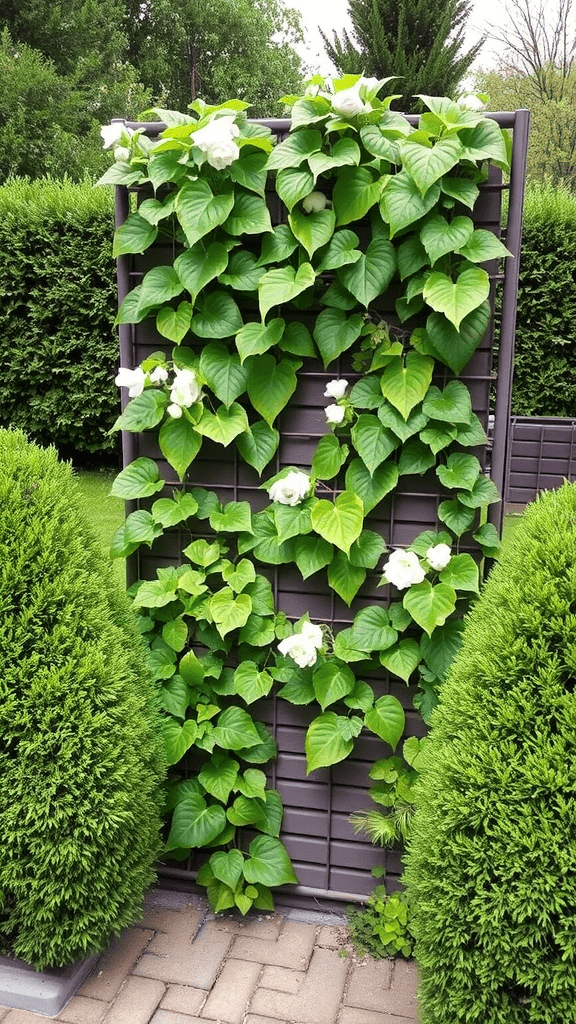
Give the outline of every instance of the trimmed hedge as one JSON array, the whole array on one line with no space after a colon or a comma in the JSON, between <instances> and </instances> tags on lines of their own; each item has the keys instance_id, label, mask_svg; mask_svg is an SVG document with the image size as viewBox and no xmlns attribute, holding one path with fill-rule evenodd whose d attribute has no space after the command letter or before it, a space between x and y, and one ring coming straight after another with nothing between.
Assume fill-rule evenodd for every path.
<instances>
[{"instance_id":1,"label":"trimmed hedge","mask_svg":"<svg viewBox=\"0 0 576 1024\"><path fill-rule=\"evenodd\" d=\"M146 653L129 610L86 523L70 466L58 462L56 450L44 450L27 442L22 432L0 430L0 836L0 946L40 969L68 964L106 947L111 936L138 918L144 894L154 877L153 864L159 852L159 787L163 774L156 692L145 668Z\"/></svg>"},{"instance_id":2,"label":"trimmed hedge","mask_svg":"<svg viewBox=\"0 0 576 1024\"><path fill-rule=\"evenodd\" d=\"M114 225L112 189L96 188L88 181L78 185L69 181L15 179L0 187L0 376L0 427L19 427L40 444L54 444L62 456L82 465L118 463L118 438L107 433L119 410L119 394L113 382L118 362L118 339L113 323L117 308L115 264L111 254Z\"/></svg>"},{"instance_id":3,"label":"trimmed hedge","mask_svg":"<svg viewBox=\"0 0 576 1024\"><path fill-rule=\"evenodd\" d=\"M421 977L421 1024L561 1024L575 1019L576 975L576 485L567 484L530 505L500 563L496 565L466 624L463 642L443 689L423 761L415 818L405 869Z\"/></svg>"},{"instance_id":4,"label":"trimmed hedge","mask_svg":"<svg viewBox=\"0 0 576 1024\"><path fill-rule=\"evenodd\" d=\"M538 181L527 188L525 202L519 285L512 407L513 415L526 415L574 417L576 413L576 195L565 187Z\"/></svg>"}]
</instances>

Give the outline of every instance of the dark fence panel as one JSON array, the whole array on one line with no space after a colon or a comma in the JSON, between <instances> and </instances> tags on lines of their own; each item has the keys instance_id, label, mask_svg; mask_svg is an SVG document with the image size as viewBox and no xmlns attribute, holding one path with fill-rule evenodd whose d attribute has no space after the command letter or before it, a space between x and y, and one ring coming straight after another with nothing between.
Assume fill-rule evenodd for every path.
<instances>
[{"instance_id":1,"label":"dark fence panel","mask_svg":"<svg viewBox=\"0 0 576 1024\"><path fill-rule=\"evenodd\" d=\"M352 757L330 769L318 770L306 777L304 734L312 715L310 708L295 707L275 697L255 706L255 715L274 730L279 750L278 761L269 767L272 783L279 791L286 808L282 836L302 885L287 889L292 901L309 905L310 898L359 900L374 888L371 867L384 864L389 888L396 887L401 870L400 852L375 848L363 835L355 835L347 819L351 813L372 805L367 793L369 767L390 749L374 735L360 735ZM508 229L504 239L515 258L506 260L502 274L495 264L488 266L492 282L490 299L493 308L497 289L502 289L502 325L498 339L500 372L497 384L497 425L492 444L492 476L501 491L504 485L521 224L529 111L492 115L502 127L510 130L513 140L513 171L510 183L502 183L500 173L494 170L482 190L473 215L476 224L501 236L502 194L509 190ZM269 477L288 464L308 469L318 440L326 431L324 390L327 381L340 376L353 383L359 378L345 358L324 370L321 363L307 362L299 375L298 389L276 424L282 435L279 451L266 472ZM322 571L304 582L294 565L263 566L258 569L271 580L277 607L295 620L308 610L312 619L329 623L336 631L349 624L360 607L387 599L386 588L375 589L382 573L372 572L349 609L328 586ZM433 470L424 476L401 476L399 488L376 508L365 525L382 534L390 547L408 545L422 529L439 529L436 512L440 502L453 495L444 492ZM249 500L256 511L268 502L257 475L233 450L226 450L205 440L200 455L190 467L188 487L203 486L217 492L221 500ZM473 408L487 430L493 373L494 322L460 378L471 390ZM154 578L157 566L176 564L186 540L178 529L160 538L151 551L141 549L129 562L129 579ZM153 321L120 326L121 365L134 367L155 350L172 348L155 330ZM118 262L119 299L136 286L151 266L171 263L175 253L156 245L141 256L121 256ZM378 694L393 693L407 710L407 735L422 735L426 728L412 706L413 689L384 675L369 680ZM127 435L123 439L125 464L142 455L156 459L168 486L179 486L172 469L164 461L152 435ZM173 882L192 883L197 864L191 859L186 865L168 865L165 870ZM122 223L129 209L129 189L118 187L117 222ZM275 224L286 218L276 194L270 194L269 204ZM286 119L265 122L281 137L290 129ZM441 368L433 382L442 388L454 375ZM332 499L345 487L341 479L325 490L325 496ZM463 537L459 550L478 551L471 536ZM487 451L482 447L473 451L486 467ZM492 506L493 522L500 525L501 506ZM149 135L155 135L163 126L146 125Z\"/></svg>"},{"instance_id":2,"label":"dark fence panel","mask_svg":"<svg viewBox=\"0 0 576 1024\"><path fill-rule=\"evenodd\" d=\"M576 420L552 417L513 417L511 423L510 451L504 496L506 504L523 505L534 500L540 491L559 488L565 479L576 480Z\"/></svg>"}]
</instances>

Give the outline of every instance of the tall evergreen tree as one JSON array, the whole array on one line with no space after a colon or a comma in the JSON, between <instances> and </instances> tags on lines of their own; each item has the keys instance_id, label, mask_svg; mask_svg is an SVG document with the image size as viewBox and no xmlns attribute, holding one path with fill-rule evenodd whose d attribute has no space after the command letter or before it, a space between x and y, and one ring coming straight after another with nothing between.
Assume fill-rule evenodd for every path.
<instances>
[{"instance_id":1,"label":"tall evergreen tree","mask_svg":"<svg viewBox=\"0 0 576 1024\"><path fill-rule=\"evenodd\" d=\"M465 26L471 10L470 0L348 0L353 29L350 36L345 29L341 38L334 32L332 42L322 33L327 54L341 74L356 73L379 77L398 76L397 91L403 95L393 103L396 108L408 112L418 109L417 95L452 95L476 58L484 40L480 41L467 51L463 50Z\"/></svg>"}]
</instances>

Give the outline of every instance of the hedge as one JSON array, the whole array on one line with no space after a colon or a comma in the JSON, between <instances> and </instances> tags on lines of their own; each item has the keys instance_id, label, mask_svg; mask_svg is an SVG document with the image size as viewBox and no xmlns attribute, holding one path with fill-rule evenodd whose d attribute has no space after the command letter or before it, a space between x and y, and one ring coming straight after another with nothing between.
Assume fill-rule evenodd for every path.
<instances>
[{"instance_id":1,"label":"hedge","mask_svg":"<svg viewBox=\"0 0 576 1024\"><path fill-rule=\"evenodd\" d=\"M57 461L57 452L28 443L21 432L0 430L0 836L0 951L8 951L39 969L69 964L106 947L111 936L138 919L146 890L154 878L153 864L160 850L159 788L164 772L164 755L160 747L158 697L148 675L145 650L124 597L120 595L96 540L90 533L70 466Z\"/></svg>"},{"instance_id":2,"label":"hedge","mask_svg":"<svg viewBox=\"0 0 576 1024\"><path fill-rule=\"evenodd\" d=\"M0 187L0 350L0 427L19 427L40 444L54 444L64 458L73 458L77 465L117 464L118 440L107 433L119 410L118 392L113 382L118 361L118 338L112 325L117 308L115 266L111 253L114 226L112 189L94 188L90 181L79 184L68 181L15 179Z\"/></svg>"},{"instance_id":3,"label":"hedge","mask_svg":"<svg viewBox=\"0 0 576 1024\"><path fill-rule=\"evenodd\" d=\"M536 181L527 188L526 194L520 267L512 407L514 415L576 417L576 195L565 187Z\"/></svg>"},{"instance_id":4,"label":"hedge","mask_svg":"<svg viewBox=\"0 0 576 1024\"><path fill-rule=\"evenodd\" d=\"M462 647L445 682L422 761L416 811L404 878L408 888L421 980L421 1024L563 1024L574 1019L576 982L576 484L565 484L559 491L547 492L528 509L501 561L496 566L466 623Z\"/></svg>"}]
</instances>

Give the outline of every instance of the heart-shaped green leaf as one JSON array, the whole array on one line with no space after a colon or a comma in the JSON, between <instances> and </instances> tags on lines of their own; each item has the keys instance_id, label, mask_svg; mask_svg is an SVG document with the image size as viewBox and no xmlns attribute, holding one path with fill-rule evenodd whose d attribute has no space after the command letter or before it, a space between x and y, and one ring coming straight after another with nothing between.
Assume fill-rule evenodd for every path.
<instances>
[{"instance_id":1,"label":"heart-shaped green leaf","mask_svg":"<svg viewBox=\"0 0 576 1024\"><path fill-rule=\"evenodd\" d=\"M160 429L158 439L160 450L169 463L176 471L182 482L187 469L200 450L202 439L201 433L193 426L185 415L180 418L167 418Z\"/></svg>"},{"instance_id":2,"label":"heart-shaped green leaf","mask_svg":"<svg viewBox=\"0 0 576 1024\"><path fill-rule=\"evenodd\" d=\"M251 842L249 849L249 857L244 864L244 877L250 884L259 883L269 886L276 886L288 883L298 883L289 857L282 843L276 838L268 835L258 837Z\"/></svg>"},{"instance_id":3,"label":"heart-shaped green leaf","mask_svg":"<svg viewBox=\"0 0 576 1024\"><path fill-rule=\"evenodd\" d=\"M278 173L276 180L276 190L282 201L290 212L296 204L314 189L314 178L311 172L306 168L285 168Z\"/></svg>"},{"instance_id":4,"label":"heart-shaped green leaf","mask_svg":"<svg viewBox=\"0 0 576 1024\"><path fill-rule=\"evenodd\" d=\"M426 330L435 351L442 361L447 365L457 374L461 372L484 337L490 321L491 312L490 303L486 301L464 317L458 330L453 325L443 314L436 312L430 314L426 323Z\"/></svg>"},{"instance_id":5,"label":"heart-shaped green leaf","mask_svg":"<svg viewBox=\"0 0 576 1024\"><path fill-rule=\"evenodd\" d=\"M219 634L223 638L232 630L244 626L247 621L251 611L252 605L250 597L245 594L235 595L230 588L226 587L214 594L209 603L210 611Z\"/></svg>"},{"instance_id":6,"label":"heart-shaped green leaf","mask_svg":"<svg viewBox=\"0 0 576 1024\"><path fill-rule=\"evenodd\" d=\"M347 556L343 551L339 550L333 556L328 569L328 584L341 598L349 606L367 577L364 568L352 564Z\"/></svg>"},{"instance_id":7,"label":"heart-shaped green leaf","mask_svg":"<svg viewBox=\"0 0 576 1024\"><path fill-rule=\"evenodd\" d=\"M393 432L384 427L377 416L367 413L362 413L358 417L351 431L352 442L368 471L372 474L399 445L399 439Z\"/></svg>"},{"instance_id":8,"label":"heart-shaped green leaf","mask_svg":"<svg viewBox=\"0 0 576 1024\"><path fill-rule=\"evenodd\" d=\"M434 368L434 360L427 356L415 351L411 351L407 354L405 362L401 357L393 357L386 365L381 380L382 393L406 420L414 407L422 401L429 388Z\"/></svg>"},{"instance_id":9,"label":"heart-shaped green leaf","mask_svg":"<svg viewBox=\"0 0 576 1024\"><path fill-rule=\"evenodd\" d=\"M248 356L262 354L268 351L272 346L277 344L282 336L285 325L284 319L277 318L272 320L266 325L256 322L251 322L244 325L236 337L236 344L240 357L241 364Z\"/></svg>"},{"instance_id":10,"label":"heart-shaped green leaf","mask_svg":"<svg viewBox=\"0 0 576 1024\"><path fill-rule=\"evenodd\" d=\"M207 792L222 802L226 802L235 784L239 769L239 763L225 754L221 751L217 751L212 754L210 761L204 764L198 776L200 782Z\"/></svg>"},{"instance_id":11,"label":"heart-shaped green leaf","mask_svg":"<svg viewBox=\"0 0 576 1024\"><path fill-rule=\"evenodd\" d=\"M368 307L370 303L388 288L396 268L396 259L395 250L391 243L385 238L377 237L370 242L365 253L356 261L342 267L338 270L338 278L347 289L363 306Z\"/></svg>"},{"instance_id":12,"label":"heart-shaped green leaf","mask_svg":"<svg viewBox=\"0 0 576 1024\"><path fill-rule=\"evenodd\" d=\"M392 238L406 227L425 216L437 203L440 193L439 185L433 185L422 195L414 179L406 171L402 171L387 180L380 202L380 208L384 221L390 225L390 238Z\"/></svg>"},{"instance_id":13,"label":"heart-shaped green leaf","mask_svg":"<svg viewBox=\"0 0 576 1024\"><path fill-rule=\"evenodd\" d=\"M166 846L167 852L172 849L202 847L209 845L223 830L226 825L226 817L223 807L216 805L208 806L205 800L199 795L188 795L177 804L173 813L172 825Z\"/></svg>"},{"instance_id":14,"label":"heart-shaped green leaf","mask_svg":"<svg viewBox=\"0 0 576 1024\"><path fill-rule=\"evenodd\" d=\"M181 282L190 293L194 303L199 292L211 281L219 276L227 268L229 255L227 247L220 242L213 242L206 248L202 242L198 242L190 248L184 251L174 262L174 268Z\"/></svg>"},{"instance_id":15,"label":"heart-shaped green leaf","mask_svg":"<svg viewBox=\"0 0 576 1024\"><path fill-rule=\"evenodd\" d=\"M432 419L438 420L452 424L469 424L472 414L470 393L463 383L451 380L443 391L434 386L430 387L424 399L422 409L424 413Z\"/></svg>"},{"instance_id":16,"label":"heart-shaped green leaf","mask_svg":"<svg viewBox=\"0 0 576 1024\"><path fill-rule=\"evenodd\" d=\"M395 487L398 481L398 468L396 463L392 461L383 464L377 467L372 475L361 459L355 459L350 464L347 470L345 479L346 489L358 495L362 501L366 515Z\"/></svg>"},{"instance_id":17,"label":"heart-shaped green leaf","mask_svg":"<svg viewBox=\"0 0 576 1024\"><path fill-rule=\"evenodd\" d=\"M333 202L337 220L337 225L341 226L362 219L370 209L378 200L381 188L380 180L375 180L372 172L367 167L346 167L339 173L333 193Z\"/></svg>"},{"instance_id":18,"label":"heart-shaped green leaf","mask_svg":"<svg viewBox=\"0 0 576 1024\"><path fill-rule=\"evenodd\" d=\"M447 566L441 572L439 576L442 583L446 583L455 590L468 591L478 593L479 589L479 570L478 566L470 554L465 553L452 556Z\"/></svg>"},{"instance_id":19,"label":"heart-shaped green leaf","mask_svg":"<svg viewBox=\"0 0 576 1024\"><path fill-rule=\"evenodd\" d=\"M391 695L385 695L377 700L373 708L365 713L365 723L368 728L391 746L394 750L404 730L405 724L405 718L404 711L399 701Z\"/></svg>"},{"instance_id":20,"label":"heart-shaped green leaf","mask_svg":"<svg viewBox=\"0 0 576 1024\"><path fill-rule=\"evenodd\" d=\"M258 282L259 302L261 317L263 321L271 308L291 300L313 285L315 281L315 272L310 263L304 263L296 270L289 266L282 267L268 271Z\"/></svg>"},{"instance_id":21,"label":"heart-shaped green leaf","mask_svg":"<svg viewBox=\"0 0 576 1024\"><path fill-rule=\"evenodd\" d=\"M315 694L323 712L326 707L340 700L354 690L355 682L355 676L348 668L333 661L329 661L316 670L313 675L313 685Z\"/></svg>"},{"instance_id":22,"label":"heart-shaped green leaf","mask_svg":"<svg viewBox=\"0 0 576 1024\"><path fill-rule=\"evenodd\" d=\"M138 458L123 469L119 475L114 480L111 492L113 496L127 500L147 497L161 490L165 485L164 480L160 478L158 467L153 460L146 458Z\"/></svg>"},{"instance_id":23,"label":"heart-shaped green leaf","mask_svg":"<svg viewBox=\"0 0 576 1024\"><path fill-rule=\"evenodd\" d=\"M471 239L474 229L473 221L469 217L463 216L458 216L449 221L440 214L436 214L427 220L420 231L420 238L432 265L445 254L460 250Z\"/></svg>"},{"instance_id":24,"label":"heart-shaped green leaf","mask_svg":"<svg viewBox=\"0 0 576 1024\"><path fill-rule=\"evenodd\" d=\"M230 352L228 348L220 342L214 341L205 346L202 350L199 367L201 374L206 381L207 385L227 408L245 391L248 379L248 369L240 365L240 357L234 352Z\"/></svg>"},{"instance_id":25,"label":"heart-shaped green leaf","mask_svg":"<svg viewBox=\"0 0 576 1024\"><path fill-rule=\"evenodd\" d=\"M434 270L428 277L423 290L423 296L426 302L436 311L444 314L454 326L458 330L463 319L472 311L481 306L488 296L490 288L490 281L486 271L478 267L472 267L462 272L455 282L446 275Z\"/></svg>"},{"instance_id":26,"label":"heart-shaped green leaf","mask_svg":"<svg viewBox=\"0 0 576 1024\"><path fill-rule=\"evenodd\" d=\"M437 475L444 486L450 488L459 488L471 491L482 470L479 461L473 456L458 452L449 455L445 466L439 465L436 471Z\"/></svg>"},{"instance_id":27,"label":"heart-shaped green leaf","mask_svg":"<svg viewBox=\"0 0 576 1024\"><path fill-rule=\"evenodd\" d=\"M249 428L246 410L235 401L228 409L223 405L218 408L214 415L208 408L204 407L200 420L196 426L198 433L207 436L212 440L226 447L240 434ZM177 423L182 421L176 419Z\"/></svg>"},{"instance_id":28,"label":"heart-shaped green leaf","mask_svg":"<svg viewBox=\"0 0 576 1024\"><path fill-rule=\"evenodd\" d=\"M206 181L199 178L184 185L178 192L176 203L176 211L178 219L185 233L188 244L191 247L207 234L226 220L234 204L234 196L233 192L215 195Z\"/></svg>"},{"instance_id":29,"label":"heart-shaped green leaf","mask_svg":"<svg viewBox=\"0 0 576 1024\"><path fill-rule=\"evenodd\" d=\"M158 228L152 225L138 213L132 213L115 232L113 246L113 257L130 253L141 253L151 245L157 237Z\"/></svg>"},{"instance_id":30,"label":"heart-shaped green leaf","mask_svg":"<svg viewBox=\"0 0 576 1024\"><path fill-rule=\"evenodd\" d=\"M380 652L379 658L382 665L392 673L408 683L412 674L422 659L421 651L417 642L410 639L406 639L385 650Z\"/></svg>"},{"instance_id":31,"label":"heart-shaped green leaf","mask_svg":"<svg viewBox=\"0 0 576 1024\"><path fill-rule=\"evenodd\" d=\"M404 168L415 182L421 195L425 196L432 185L455 166L464 151L459 138L446 138L440 139L431 147L418 140L408 137L401 145L401 155Z\"/></svg>"},{"instance_id":32,"label":"heart-shaped green leaf","mask_svg":"<svg viewBox=\"0 0 576 1024\"><path fill-rule=\"evenodd\" d=\"M320 767L327 767L345 759L354 747L353 739L344 739L341 731L338 726L338 716L333 712L326 712L313 720L307 731L305 741L305 747L307 762L306 775Z\"/></svg>"},{"instance_id":33,"label":"heart-shaped green leaf","mask_svg":"<svg viewBox=\"0 0 576 1024\"><path fill-rule=\"evenodd\" d=\"M216 291L204 296L199 303L199 312L192 318L191 329L199 338L225 338L237 334L243 326L242 318L237 305L230 295L221 291Z\"/></svg>"},{"instance_id":34,"label":"heart-shaped green leaf","mask_svg":"<svg viewBox=\"0 0 576 1024\"><path fill-rule=\"evenodd\" d=\"M218 746L235 751L240 756L240 749L253 747L261 742L259 733L253 720L249 714L241 708L232 706L223 711L219 716L212 734ZM240 595L239 600L246 595Z\"/></svg>"},{"instance_id":35,"label":"heart-shaped green leaf","mask_svg":"<svg viewBox=\"0 0 576 1024\"><path fill-rule=\"evenodd\" d=\"M314 330L314 339L322 357L325 368L335 359L350 347L360 335L364 322L361 314L355 314L348 318L344 310L328 308L324 310L317 318Z\"/></svg>"},{"instance_id":36,"label":"heart-shaped green leaf","mask_svg":"<svg viewBox=\"0 0 576 1024\"><path fill-rule=\"evenodd\" d=\"M444 624L449 615L454 611L456 602L456 594L453 588L444 583L440 583L434 586L426 579L422 583L410 586L403 598L403 606L411 615L414 620L430 636L435 628Z\"/></svg>"},{"instance_id":37,"label":"heart-shaped green leaf","mask_svg":"<svg viewBox=\"0 0 576 1024\"><path fill-rule=\"evenodd\" d=\"M276 429L270 426L263 420L259 420L237 438L236 445L241 457L260 474L270 462L278 447L280 435Z\"/></svg>"},{"instance_id":38,"label":"heart-shaped green leaf","mask_svg":"<svg viewBox=\"0 0 576 1024\"><path fill-rule=\"evenodd\" d=\"M272 355L261 355L249 358L249 375L247 389L251 403L271 428L278 415L286 405L296 388L297 382L295 367L295 363L287 359L281 360L278 364Z\"/></svg>"},{"instance_id":39,"label":"heart-shaped green leaf","mask_svg":"<svg viewBox=\"0 0 576 1024\"><path fill-rule=\"evenodd\" d=\"M289 224L293 233L311 258L315 251L327 243L333 235L335 224L335 215L332 210L324 209L315 213L306 214L296 207L289 215Z\"/></svg>"},{"instance_id":40,"label":"heart-shaped green leaf","mask_svg":"<svg viewBox=\"0 0 576 1024\"><path fill-rule=\"evenodd\" d=\"M325 499L319 500L312 509L311 518L313 527L318 534L330 543L334 544L348 555L352 543L359 537L362 530L364 514L364 509L362 501L357 495L345 490L336 499L335 504Z\"/></svg>"}]
</instances>

